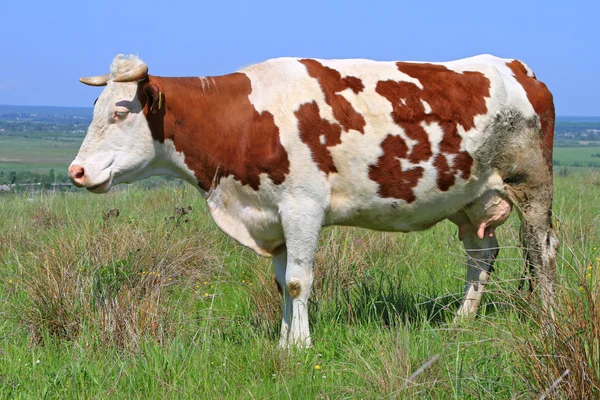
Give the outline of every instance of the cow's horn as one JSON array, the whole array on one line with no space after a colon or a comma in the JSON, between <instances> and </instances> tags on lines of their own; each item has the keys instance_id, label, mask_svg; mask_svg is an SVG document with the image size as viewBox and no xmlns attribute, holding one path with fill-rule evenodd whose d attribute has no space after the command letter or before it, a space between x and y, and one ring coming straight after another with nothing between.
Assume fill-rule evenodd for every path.
<instances>
[{"instance_id":1,"label":"cow's horn","mask_svg":"<svg viewBox=\"0 0 600 400\"><path fill-rule=\"evenodd\" d=\"M143 63L139 65L139 66L132 70L119 75L115 77L112 81L115 82L130 82L142 80L146 77L148 70L147 64Z\"/></svg>"},{"instance_id":2,"label":"cow's horn","mask_svg":"<svg viewBox=\"0 0 600 400\"><path fill-rule=\"evenodd\" d=\"M107 83L110 78L110 74L105 74L107 75L88 77L83 77L79 79L81 83L83 83L90 86L106 86Z\"/></svg>"}]
</instances>

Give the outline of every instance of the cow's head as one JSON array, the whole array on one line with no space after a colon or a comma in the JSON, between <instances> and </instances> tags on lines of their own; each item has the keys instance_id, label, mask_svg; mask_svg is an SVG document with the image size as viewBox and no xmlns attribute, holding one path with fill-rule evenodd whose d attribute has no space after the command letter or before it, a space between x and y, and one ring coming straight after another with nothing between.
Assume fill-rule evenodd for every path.
<instances>
[{"instance_id":1,"label":"cow's head","mask_svg":"<svg viewBox=\"0 0 600 400\"><path fill-rule=\"evenodd\" d=\"M147 80L148 66L136 57L119 55L112 62L109 74L79 79L82 83L93 86L106 86L95 103L93 119L86 136L75 159L71 164L68 170L69 177L76 186L83 187L95 193L103 193L109 191L113 184L133 182L148 175L148 167L155 158L155 148L151 132L143 110L143 105L138 97L139 82Z\"/></svg>"}]
</instances>

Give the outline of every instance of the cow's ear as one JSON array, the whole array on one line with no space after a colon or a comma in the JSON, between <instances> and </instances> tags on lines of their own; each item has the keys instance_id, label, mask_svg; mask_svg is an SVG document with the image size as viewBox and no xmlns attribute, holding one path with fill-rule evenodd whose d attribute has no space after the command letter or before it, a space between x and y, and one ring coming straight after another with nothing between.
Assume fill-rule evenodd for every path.
<instances>
[{"instance_id":1,"label":"cow's ear","mask_svg":"<svg viewBox=\"0 0 600 400\"><path fill-rule=\"evenodd\" d=\"M143 83L143 92L147 100L148 110L154 114L156 114L163 106L164 99L164 95L161 91L159 86L151 84L151 83L147 81Z\"/></svg>"}]
</instances>

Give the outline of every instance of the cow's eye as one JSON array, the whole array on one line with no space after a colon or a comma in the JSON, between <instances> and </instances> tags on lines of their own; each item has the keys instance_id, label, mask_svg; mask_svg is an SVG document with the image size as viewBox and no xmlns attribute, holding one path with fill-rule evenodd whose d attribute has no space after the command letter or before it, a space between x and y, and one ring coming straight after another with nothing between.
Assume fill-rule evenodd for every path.
<instances>
[{"instance_id":1,"label":"cow's eye","mask_svg":"<svg viewBox=\"0 0 600 400\"><path fill-rule=\"evenodd\" d=\"M116 110L114 113L113 118L116 120L124 120L127 116L129 113L129 111L127 110Z\"/></svg>"}]
</instances>

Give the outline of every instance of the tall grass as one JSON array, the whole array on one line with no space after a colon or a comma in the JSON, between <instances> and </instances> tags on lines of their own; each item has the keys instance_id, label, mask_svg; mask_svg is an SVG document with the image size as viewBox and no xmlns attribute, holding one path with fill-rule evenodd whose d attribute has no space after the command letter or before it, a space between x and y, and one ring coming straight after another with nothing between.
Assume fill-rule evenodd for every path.
<instances>
[{"instance_id":1,"label":"tall grass","mask_svg":"<svg viewBox=\"0 0 600 400\"><path fill-rule=\"evenodd\" d=\"M523 266L518 240L518 221L513 216L499 231L502 248L479 318L456 325L452 321L464 288L464 253L453 226L445 222L426 232L406 234L380 233L348 228L328 228L321 234L310 313L314 349L288 353L276 349L281 314L280 301L269 260L256 256L218 231L194 190L174 183L154 191L135 186L103 196L75 193L0 198L0 397L215 398L524 398L541 397L598 398L600 318L598 307L600 240L597 175L557 177L555 209L561 242L556 320L547 320L536 297L518 290Z\"/></svg>"},{"instance_id":2,"label":"tall grass","mask_svg":"<svg viewBox=\"0 0 600 400\"><path fill-rule=\"evenodd\" d=\"M522 368L519 372L541 398L556 396L574 399L600 398L600 259L598 255L597 234L593 234L595 246L592 247L592 256L585 244L587 235L594 232L582 219L578 221L580 235L562 235L563 256L560 264L563 270L563 278L559 283L557 290L557 301L554 318L550 318L538 299L528 297L525 302L521 296L512 301L512 311L518 315L520 324L511 324L498 328L507 330L505 339L515 351L516 360ZM507 293L507 298L516 295Z\"/></svg>"}]
</instances>

